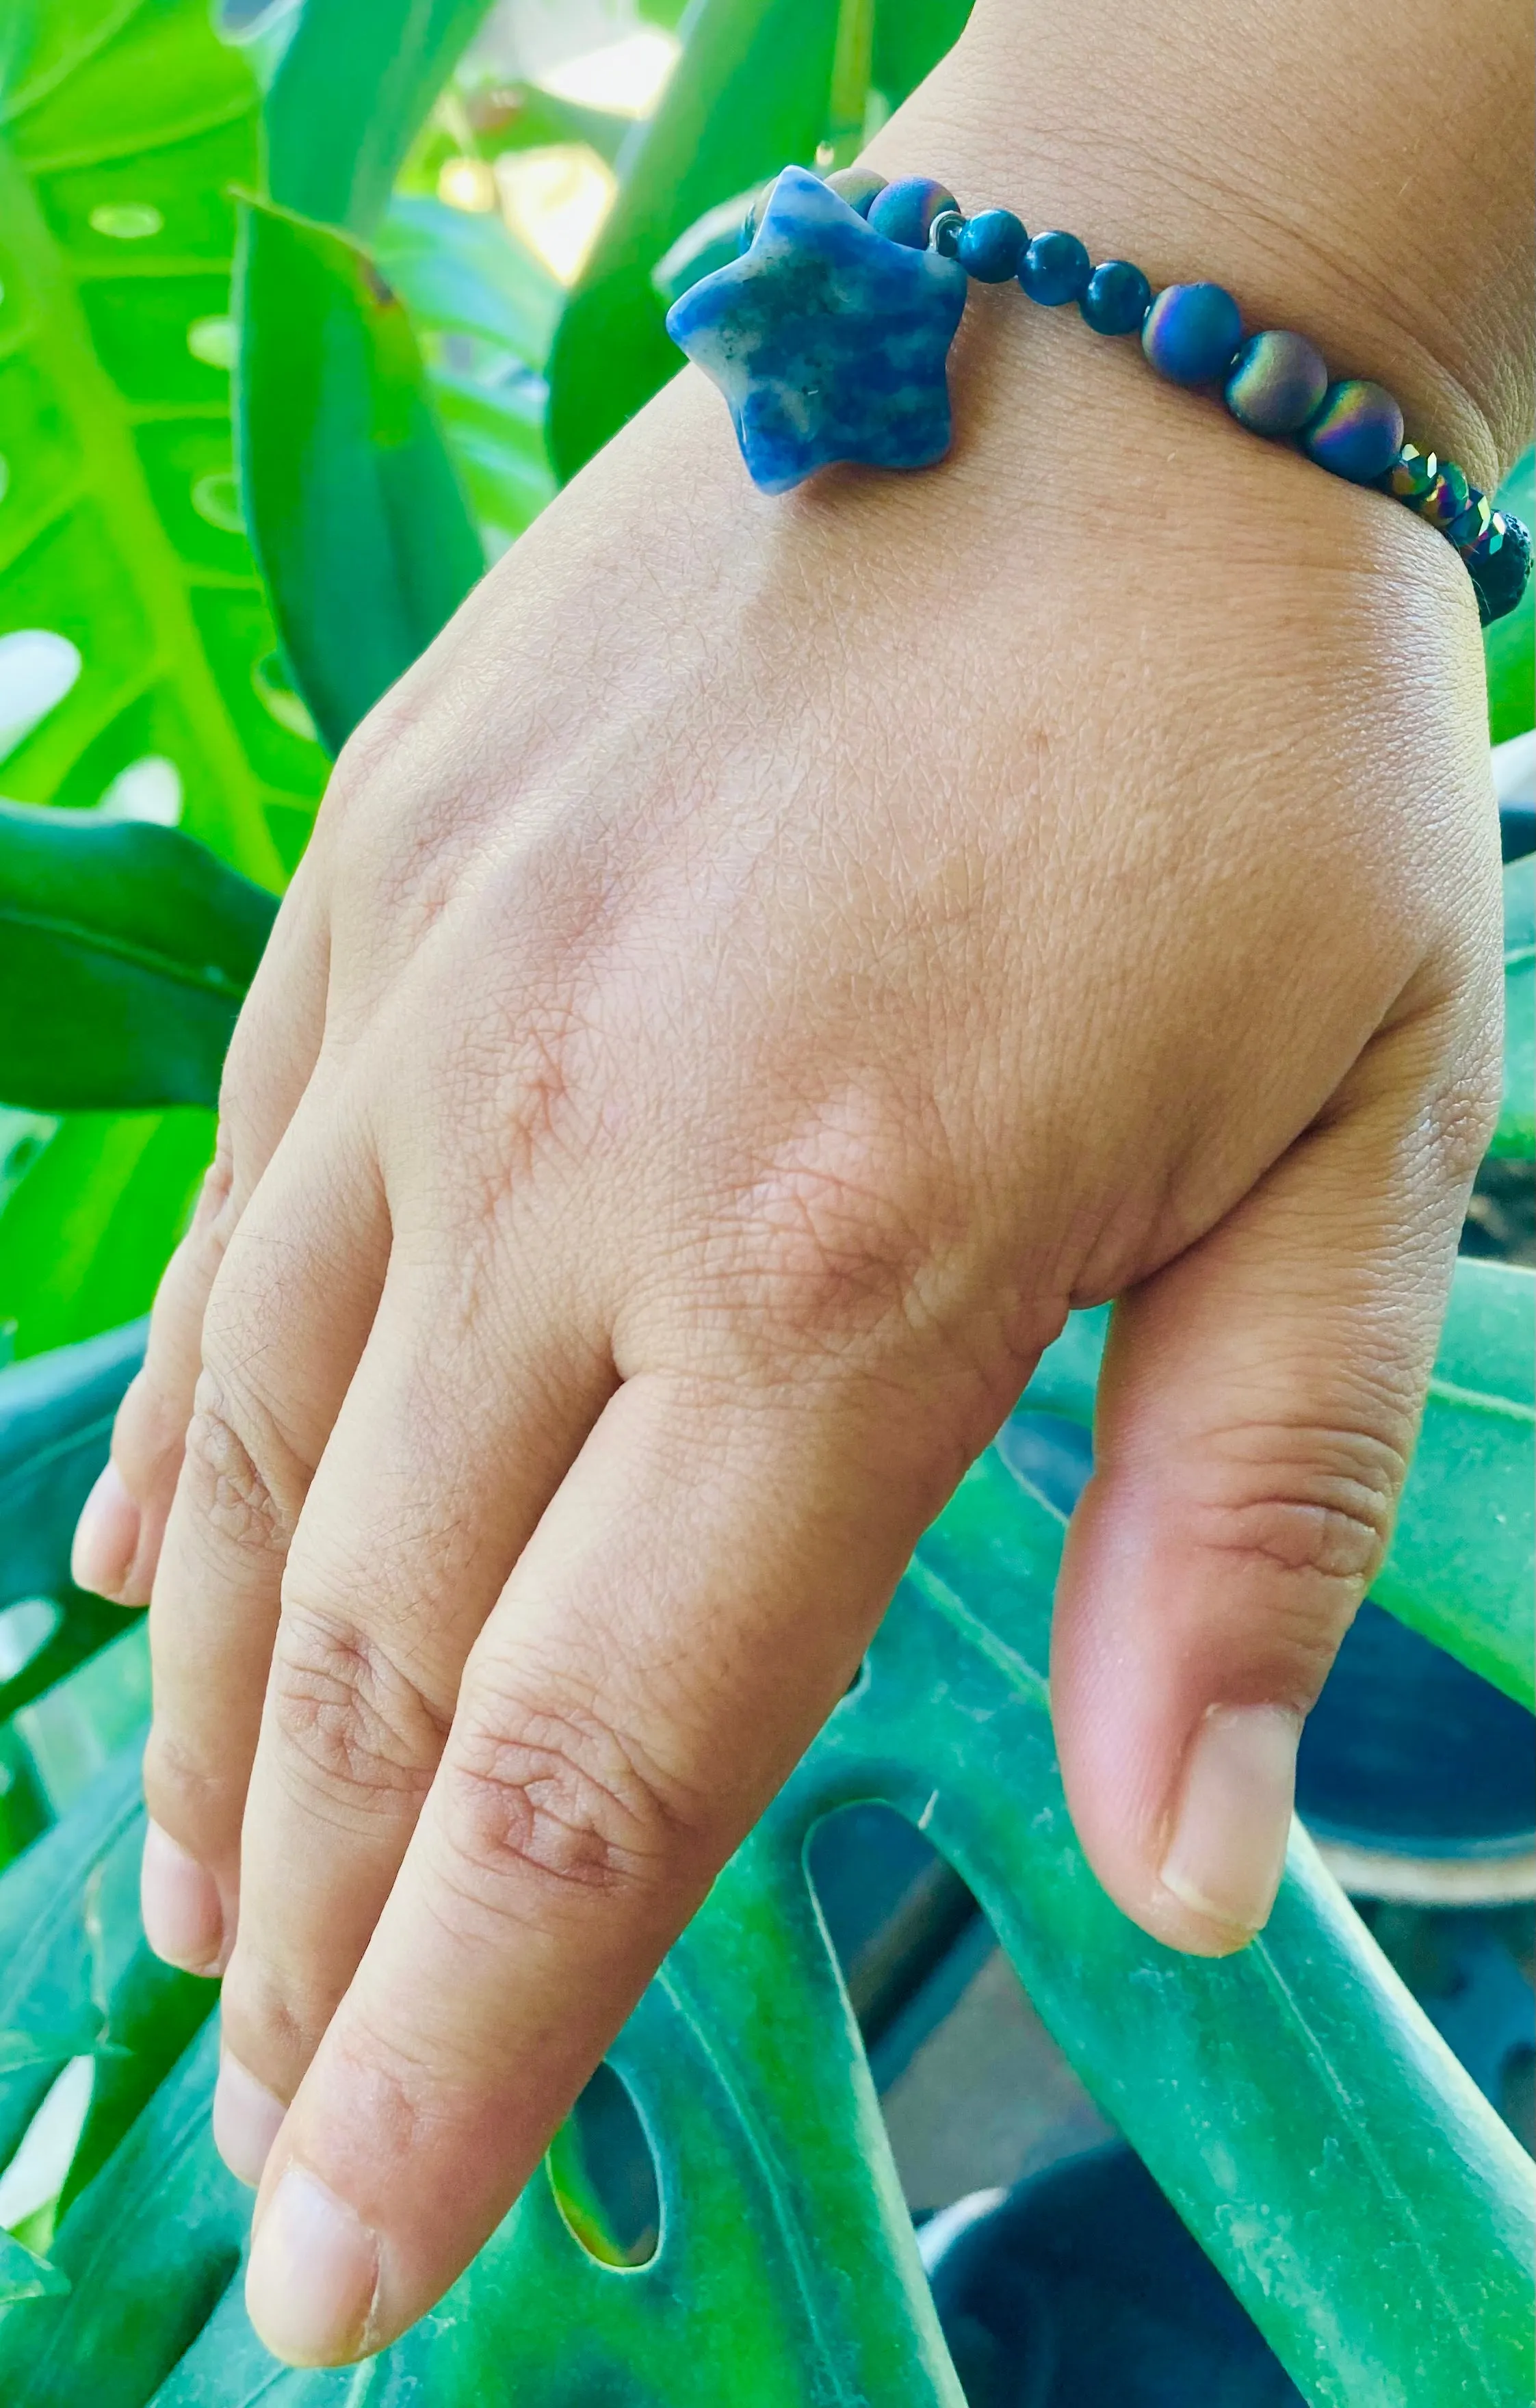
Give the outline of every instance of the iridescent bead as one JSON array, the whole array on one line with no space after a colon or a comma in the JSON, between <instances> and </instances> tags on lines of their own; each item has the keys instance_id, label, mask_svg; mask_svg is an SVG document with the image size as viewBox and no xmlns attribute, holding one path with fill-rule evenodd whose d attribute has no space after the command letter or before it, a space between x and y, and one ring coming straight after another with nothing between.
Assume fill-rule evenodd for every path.
<instances>
[{"instance_id":1,"label":"iridescent bead","mask_svg":"<svg viewBox=\"0 0 1536 2408\"><path fill-rule=\"evenodd\" d=\"M1398 457L1404 435L1401 408L1386 389L1370 379L1348 379L1330 384L1320 408L1300 437L1303 449L1314 462L1347 480L1369 484L1381 477Z\"/></svg>"},{"instance_id":2,"label":"iridescent bead","mask_svg":"<svg viewBox=\"0 0 1536 2408\"><path fill-rule=\"evenodd\" d=\"M1030 242L1017 271L1020 286L1030 298L1047 307L1056 307L1080 298L1087 285L1092 266L1087 251L1074 235L1052 229L1038 236Z\"/></svg>"},{"instance_id":3,"label":"iridescent bead","mask_svg":"<svg viewBox=\"0 0 1536 2408\"><path fill-rule=\"evenodd\" d=\"M1471 487L1466 474L1456 463L1447 461L1441 469L1432 486L1416 507L1420 513L1429 523L1445 532L1468 507Z\"/></svg>"},{"instance_id":4,"label":"iridescent bead","mask_svg":"<svg viewBox=\"0 0 1536 2408\"><path fill-rule=\"evenodd\" d=\"M1469 490L1468 506L1444 531L1449 540L1457 551L1465 552L1482 539L1491 522L1492 507L1486 493L1472 485Z\"/></svg>"},{"instance_id":5,"label":"iridescent bead","mask_svg":"<svg viewBox=\"0 0 1536 2408\"><path fill-rule=\"evenodd\" d=\"M1421 452L1417 446L1405 442L1400 447L1396 459L1387 470L1386 488L1396 497L1412 506L1420 502L1431 490L1439 474L1437 456L1433 452Z\"/></svg>"},{"instance_id":6,"label":"iridescent bead","mask_svg":"<svg viewBox=\"0 0 1536 2408\"><path fill-rule=\"evenodd\" d=\"M1238 304L1226 290L1213 283L1170 285L1156 295L1142 327L1142 346L1149 362L1163 377L1181 384L1197 385L1226 376L1242 335Z\"/></svg>"},{"instance_id":7,"label":"iridescent bead","mask_svg":"<svg viewBox=\"0 0 1536 2408\"><path fill-rule=\"evenodd\" d=\"M1530 537L1523 523L1514 515L1494 511L1486 534L1462 556L1471 574L1483 624L1487 624L1513 610L1523 597L1530 571Z\"/></svg>"},{"instance_id":8,"label":"iridescent bead","mask_svg":"<svg viewBox=\"0 0 1536 2408\"><path fill-rule=\"evenodd\" d=\"M1078 305L1084 320L1095 332L1115 337L1139 332L1151 299L1151 287L1143 272L1129 262L1114 260L1099 264L1093 270Z\"/></svg>"},{"instance_id":9,"label":"iridescent bead","mask_svg":"<svg viewBox=\"0 0 1536 2408\"><path fill-rule=\"evenodd\" d=\"M1233 417L1252 431L1270 437L1291 434L1312 418L1324 398L1328 383L1327 366L1317 349L1299 333L1278 330L1251 336L1240 348L1225 386L1225 401Z\"/></svg>"},{"instance_id":10,"label":"iridescent bead","mask_svg":"<svg viewBox=\"0 0 1536 2408\"><path fill-rule=\"evenodd\" d=\"M886 184L873 198L867 214L871 228L888 239L913 250L926 250L932 222L940 210L955 210L957 206L954 194L934 179L909 176Z\"/></svg>"},{"instance_id":11,"label":"iridescent bead","mask_svg":"<svg viewBox=\"0 0 1536 2408\"><path fill-rule=\"evenodd\" d=\"M824 179L829 190L834 192L861 216L867 219L873 201L885 187L888 180L870 168L854 165L832 171Z\"/></svg>"},{"instance_id":12,"label":"iridescent bead","mask_svg":"<svg viewBox=\"0 0 1536 2408\"><path fill-rule=\"evenodd\" d=\"M1012 211L999 208L980 212L964 225L956 236L954 254L971 278L986 283L1003 283L1015 275L1028 238L1025 226Z\"/></svg>"}]
</instances>

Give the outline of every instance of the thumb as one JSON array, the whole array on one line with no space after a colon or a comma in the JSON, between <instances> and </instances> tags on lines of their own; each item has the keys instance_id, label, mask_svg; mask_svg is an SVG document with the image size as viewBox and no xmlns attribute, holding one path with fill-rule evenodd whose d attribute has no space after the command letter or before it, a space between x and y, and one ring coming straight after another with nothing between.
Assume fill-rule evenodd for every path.
<instances>
[{"instance_id":1,"label":"thumb","mask_svg":"<svg viewBox=\"0 0 1536 2408\"><path fill-rule=\"evenodd\" d=\"M1058 1590L1051 1670L1053 1713L1069 1803L1084 1847L1110 1895L1142 1927L1173 1947L1217 1956L1242 1945L1266 1921L1285 1863L1299 1731L1382 1557L1426 1392L1466 1197L1486 1132L1475 1082L1425 1080L1423 1023L1375 1041L1331 1108L1220 1225L1117 1305L1099 1388L1094 1472L1069 1528Z\"/></svg>"}]
</instances>

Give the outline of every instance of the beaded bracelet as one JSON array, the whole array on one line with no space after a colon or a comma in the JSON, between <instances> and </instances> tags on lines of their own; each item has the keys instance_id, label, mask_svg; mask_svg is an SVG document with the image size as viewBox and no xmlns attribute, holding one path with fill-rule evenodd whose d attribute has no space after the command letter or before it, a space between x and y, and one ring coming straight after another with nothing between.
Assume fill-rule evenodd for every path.
<instances>
[{"instance_id":1,"label":"beaded bracelet","mask_svg":"<svg viewBox=\"0 0 1536 2408\"><path fill-rule=\"evenodd\" d=\"M1355 376L1332 381L1319 351L1296 332L1243 333L1237 301L1215 283L1171 284L1155 295L1143 272L1121 259L1095 265L1076 236L1054 230L1031 237L1012 210L992 208L967 219L943 185L918 176L891 181L855 166L822 178L788 166L748 213L739 257L698 280L669 309L668 332L725 393L749 473L763 491L781 494L835 460L901 469L930 466L948 450L952 431L945 364L972 279L988 284L1015 280L1031 299L1053 308L1075 301L1090 329L1108 337L1139 335L1147 359L1163 377L1190 387L1220 382L1228 411L1246 428L1270 438L1293 438L1312 461L1350 481L1377 487L1414 509L1446 537L1468 566L1484 624L1503 616L1521 600L1530 570L1530 535L1518 518L1496 509L1458 466L1404 440L1402 410L1382 384Z\"/></svg>"}]
</instances>

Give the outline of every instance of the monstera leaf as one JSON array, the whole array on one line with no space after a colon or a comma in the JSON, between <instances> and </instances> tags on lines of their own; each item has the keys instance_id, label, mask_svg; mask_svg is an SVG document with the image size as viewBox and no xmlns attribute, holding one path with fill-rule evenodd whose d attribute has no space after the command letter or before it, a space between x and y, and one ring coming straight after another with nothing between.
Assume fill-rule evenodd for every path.
<instances>
[{"instance_id":1,"label":"monstera leaf","mask_svg":"<svg viewBox=\"0 0 1536 2408\"><path fill-rule=\"evenodd\" d=\"M694 0L680 27L683 51L656 111L619 154L620 196L562 318L550 361L550 444L557 473L567 479L682 365L665 333L663 299L651 281L652 270L682 234L709 209L795 160L810 164L828 122L839 20L838 0Z\"/></svg>"},{"instance_id":2,"label":"monstera leaf","mask_svg":"<svg viewBox=\"0 0 1536 2408\"><path fill-rule=\"evenodd\" d=\"M1400 1986L1299 1834L1271 1924L1253 1947L1223 1962L1175 1957L1120 1916L1086 1868L1065 1809L1051 1734L1045 1669L1062 1520L990 1451L924 1541L852 1692L669 1957L611 2055L657 2169L660 2243L643 2265L614 2263L573 2196L561 2149L447 2300L369 2370L369 2399L470 2408L514 2384L520 2408L580 2408L599 2398L631 2408L779 2408L785 2400L860 2401L872 2408L963 2408L926 2294L864 2057L806 1874L806 1844L819 1819L852 1800L883 1799L921 1827L976 1895L1045 2020L1100 2104L1134 2144L1311 2401L1342 2408L1369 2400L1424 2408L1528 2396L1531 2167ZM21 2296L0 2327L0 2389L15 2408L243 2408L256 2399L297 2408L358 2397L344 2375L276 2370L251 2334L234 2284L243 2217L206 2130L216 2046L205 2033L62 2219L50 2257L73 2286L68 2301ZM27 1968L10 2013L43 2046L101 2046L66 1911L65 1851L96 1864L128 1808L120 1770L0 1882L0 1927Z\"/></svg>"},{"instance_id":3,"label":"monstera leaf","mask_svg":"<svg viewBox=\"0 0 1536 2408\"><path fill-rule=\"evenodd\" d=\"M308 827L325 766L283 674L235 491L229 420L231 185L256 174L257 93L244 60L219 41L205 0L8 0L0 32L0 787L16 799L173 818L260 884L275 885ZM66 1122L0 1209L0 1321L15 1319L19 1352L32 1351L125 1318L147 1303L208 1154L207 1124L104 1115Z\"/></svg>"}]
</instances>

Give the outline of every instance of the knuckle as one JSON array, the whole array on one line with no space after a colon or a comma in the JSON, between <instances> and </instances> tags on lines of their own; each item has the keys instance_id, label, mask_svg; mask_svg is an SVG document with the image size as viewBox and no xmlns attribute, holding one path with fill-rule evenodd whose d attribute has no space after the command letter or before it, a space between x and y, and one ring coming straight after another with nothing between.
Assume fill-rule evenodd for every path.
<instances>
[{"instance_id":1,"label":"knuckle","mask_svg":"<svg viewBox=\"0 0 1536 2408\"><path fill-rule=\"evenodd\" d=\"M531 1885L539 1893L644 1895L663 1885L682 1853L693 1854L694 1816L678 1785L666 1780L645 1755L596 1712L567 1699L491 1698L481 1691L467 1698L439 1773L440 1826L453 1870L453 1885L477 1907L513 1912Z\"/></svg>"},{"instance_id":2,"label":"knuckle","mask_svg":"<svg viewBox=\"0 0 1536 2408\"><path fill-rule=\"evenodd\" d=\"M777 1337L801 1337L834 1344L897 1321L926 1326L935 1319L934 1269L959 1233L951 1198L930 1165L912 1161L907 1134L887 1117L862 1112L827 1117L790 1148L782 1149L740 1187L733 1201L725 1240L725 1278L754 1317Z\"/></svg>"},{"instance_id":3,"label":"knuckle","mask_svg":"<svg viewBox=\"0 0 1536 2408\"><path fill-rule=\"evenodd\" d=\"M284 1554L291 1520L262 1461L273 1463L280 1455L266 1417L254 1410L248 1398L237 1397L221 1373L206 1367L198 1379L185 1440L185 1473L194 1509L210 1532L243 1554L261 1555Z\"/></svg>"},{"instance_id":4,"label":"knuckle","mask_svg":"<svg viewBox=\"0 0 1536 2408\"><path fill-rule=\"evenodd\" d=\"M1217 1477L1201 1502L1199 1534L1204 1544L1278 1579L1272 1591L1276 1610L1294 1618L1298 1642L1303 1645L1313 1624L1328 1648L1385 1554L1396 1499L1406 1469L1407 1440L1361 1428L1278 1423L1228 1431L1212 1452Z\"/></svg>"},{"instance_id":5,"label":"knuckle","mask_svg":"<svg viewBox=\"0 0 1536 2408\"><path fill-rule=\"evenodd\" d=\"M223 1979L219 2008L226 2041L239 2061L290 2100L320 2043L339 2001L339 1993L307 1978L302 1967L285 1963L280 1968L264 1956L242 1930Z\"/></svg>"},{"instance_id":6,"label":"knuckle","mask_svg":"<svg viewBox=\"0 0 1536 2408\"><path fill-rule=\"evenodd\" d=\"M426 1695L380 1643L355 1622L301 1595L305 1583L303 1566L290 1565L274 1653L267 1700L285 1779L299 1782L311 1807L318 1799L333 1812L370 1813L380 1805L420 1806L441 1752L447 1724Z\"/></svg>"},{"instance_id":7,"label":"knuckle","mask_svg":"<svg viewBox=\"0 0 1536 2408\"><path fill-rule=\"evenodd\" d=\"M142 1768L143 1792L150 1817L180 1844L204 1859L223 1845L232 1813L237 1818L242 1784L232 1784L230 1760L209 1761L157 1714L146 1742Z\"/></svg>"}]
</instances>

